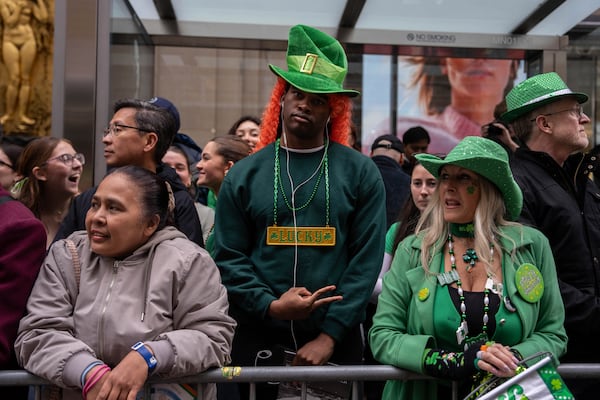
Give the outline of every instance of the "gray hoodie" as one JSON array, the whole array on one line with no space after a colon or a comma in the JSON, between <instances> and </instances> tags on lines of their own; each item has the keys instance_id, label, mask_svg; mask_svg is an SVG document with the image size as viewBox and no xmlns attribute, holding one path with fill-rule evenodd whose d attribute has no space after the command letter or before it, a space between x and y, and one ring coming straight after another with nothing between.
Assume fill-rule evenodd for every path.
<instances>
[{"instance_id":1,"label":"gray hoodie","mask_svg":"<svg viewBox=\"0 0 600 400\"><path fill-rule=\"evenodd\" d=\"M85 367L94 361L101 360L111 367L116 366L138 341L143 341L152 348L159 362L153 374L170 378L200 373L211 367L218 367L230 362L229 355L236 322L228 315L227 291L221 283L219 271L206 251L187 239L185 235L171 227L166 227L155 234L131 255L122 260L99 256L92 252L85 232L76 232L69 237L76 245L81 263L81 276L78 289L71 255L64 240L56 242L50 249L27 304L27 314L21 321L15 347L19 363L27 370L65 388L74 389L81 399L80 377Z\"/></svg>"}]
</instances>

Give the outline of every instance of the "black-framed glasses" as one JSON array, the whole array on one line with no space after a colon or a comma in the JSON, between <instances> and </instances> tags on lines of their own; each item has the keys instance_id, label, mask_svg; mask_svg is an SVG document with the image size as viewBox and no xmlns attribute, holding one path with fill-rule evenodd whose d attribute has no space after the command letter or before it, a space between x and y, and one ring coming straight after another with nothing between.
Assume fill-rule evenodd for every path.
<instances>
[{"instance_id":1,"label":"black-framed glasses","mask_svg":"<svg viewBox=\"0 0 600 400\"><path fill-rule=\"evenodd\" d=\"M583 108L580 103L575 106L568 109L565 109L549 113L539 114L534 118L530 120L532 122L536 120L538 116L542 115L543 116L548 116L564 112L574 112L577 117L580 118L583 116Z\"/></svg>"},{"instance_id":2,"label":"black-framed glasses","mask_svg":"<svg viewBox=\"0 0 600 400\"><path fill-rule=\"evenodd\" d=\"M5 162L0 160L0 165L6 166L7 167L14 171L15 171L15 170L14 166Z\"/></svg>"},{"instance_id":3,"label":"black-framed glasses","mask_svg":"<svg viewBox=\"0 0 600 400\"><path fill-rule=\"evenodd\" d=\"M73 155L65 153L56 157L49 159L41 165L45 165L54 160L58 160L62 162L67 166L71 167L73 163L73 159L79 161L82 166L85 165L85 156L81 153L77 153Z\"/></svg>"},{"instance_id":4,"label":"black-framed glasses","mask_svg":"<svg viewBox=\"0 0 600 400\"><path fill-rule=\"evenodd\" d=\"M110 134L115 137L120 135L124 130L128 129L132 129L147 133L152 132L151 130L141 128L122 124L115 124L117 123L109 125L104 129L103 134L103 136L106 136Z\"/></svg>"}]
</instances>

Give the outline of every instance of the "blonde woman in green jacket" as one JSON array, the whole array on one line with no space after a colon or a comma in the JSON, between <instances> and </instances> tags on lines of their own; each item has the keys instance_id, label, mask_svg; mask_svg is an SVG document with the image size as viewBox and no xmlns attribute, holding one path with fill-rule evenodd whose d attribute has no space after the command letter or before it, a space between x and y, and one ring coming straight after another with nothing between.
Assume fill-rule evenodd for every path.
<instances>
[{"instance_id":1,"label":"blonde woman in green jacket","mask_svg":"<svg viewBox=\"0 0 600 400\"><path fill-rule=\"evenodd\" d=\"M510 221L518 218L522 205L522 193L512 177L506 152L497 144L482 137L466 137L443 160L432 155L417 155L418 160L438 179L439 185L429 205L422 215L415 234L402 242L395 253L390 271L386 274L369 338L373 354L380 362L438 378L434 381L388 381L382 399L438 399L451 398L451 381L459 381L459 399L465 396L486 375L509 377L514 376L518 360L541 351L550 351L557 359L565 352L567 339L563 325L564 309L559 292L554 261L547 239L538 230Z\"/></svg>"}]
</instances>

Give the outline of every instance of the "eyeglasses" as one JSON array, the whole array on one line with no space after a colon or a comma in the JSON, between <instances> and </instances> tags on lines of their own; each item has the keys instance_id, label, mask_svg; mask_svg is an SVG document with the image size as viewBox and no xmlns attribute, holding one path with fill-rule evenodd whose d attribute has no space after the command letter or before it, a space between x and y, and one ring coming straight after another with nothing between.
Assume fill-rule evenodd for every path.
<instances>
[{"instance_id":1,"label":"eyeglasses","mask_svg":"<svg viewBox=\"0 0 600 400\"><path fill-rule=\"evenodd\" d=\"M104 129L103 134L104 137L110 134L115 137L120 135L125 129L134 129L139 131L148 133L149 132L153 132L150 130L141 128L122 124L111 124L113 125L109 125Z\"/></svg>"},{"instance_id":2,"label":"eyeglasses","mask_svg":"<svg viewBox=\"0 0 600 400\"><path fill-rule=\"evenodd\" d=\"M548 116L564 112L573 112L578 117L576 118L581 118L583 115L583 108L580 103L576 105L577 106L571 108L557 111L549 113L540 114L538 115L534 118L529 121L532 122L536 120L538 116L542 115L543 116Z\"/></svg>"},{"instance_id":3,"label":"eyeglasses","mask_svg":"<svg viewBox=\"0 0 600 400\"><path fill-rule=\"evenodd\" d=\"M77 160L81 165L85 165L85 158L83 154L81 153L77 153L73 155L69 154L63 154L59 156L49 159L45 162L42 165L42 166L47 164L51 161L56 160L58 160L62 162L67 166L72 166L73 162L73 160Z\"/></svg>"},{"instance_id":4,"label":"eyeglasses","mask_svg":"<svg viewBox=\"0 0 600 400\"><path fill-rule=\"evenodd\" d=\"M0 165L6 166L7 167L14 171L15 170L14 166L5 162L0 160Z\"/></svg>"}]
</instances>

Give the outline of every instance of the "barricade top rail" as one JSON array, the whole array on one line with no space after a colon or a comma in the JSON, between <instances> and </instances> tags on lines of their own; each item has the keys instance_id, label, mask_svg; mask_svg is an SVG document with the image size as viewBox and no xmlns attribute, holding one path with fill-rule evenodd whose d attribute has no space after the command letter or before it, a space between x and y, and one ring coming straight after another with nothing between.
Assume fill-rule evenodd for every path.
<instances>
[{"instance_id":1,"label":"barricade top rail","mask_svg":"<svg viewBox=\"0 0 600 400\"><path fill-rule=\"evenodd\" d=\"M200 374L168 380L151 378L148 383L162 382L167 383L209 383L232 382L254 382L279 381L288 382L292 381L311 382L317 382L343 380L352 381L407 380L434 379L428 376L422 375L387 365L341 365L339 366L298 366L276 367L236 367L232 366L212 369ZM569 363L558 365L558 371L562 377L578 379L587 378L600 378L600 364ZM0 386L19 386L48 384L47 381L26 371L20 370L6 370L0 372Z\"/></svg>"}]
</instances>

